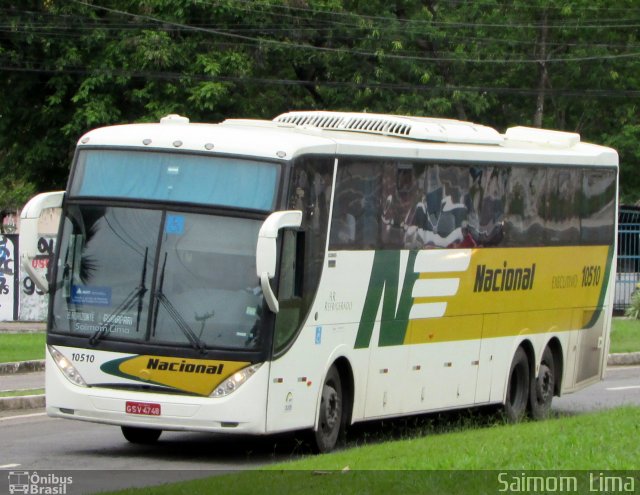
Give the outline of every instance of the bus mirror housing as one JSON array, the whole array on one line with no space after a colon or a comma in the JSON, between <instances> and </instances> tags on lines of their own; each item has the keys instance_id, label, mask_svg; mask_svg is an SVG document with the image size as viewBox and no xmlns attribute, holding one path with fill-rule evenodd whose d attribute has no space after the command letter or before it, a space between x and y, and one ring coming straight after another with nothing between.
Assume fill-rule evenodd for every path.
<instances>
[{"instance_id":1,"label":"bus mirror housing","mask_svg":"<svg viewBox=\"0 0 640 495\"><path fill-rule=\"evenodd\" d=\"M275 313L279 313L279 304L270 284L270 279L275 276L277 261L277 239L280 230L286 228L300 228L302 220L302 212L298 210L290 210L286 211L278 211L271 214L264 222L260 229L258 237L256 256L256 269L263 293L269 308Z\"/></svg>"},{"instance_id":2,"label":"bus mirror housing","mask_svg":"<svg viewBox=\"0 0 640 495\"><path fill-rule=\"evenodd\" d=\"M64 191L57 191L38 194L29 200L22 210L20 217L19 245L21 254L20 257L22 267L38 288L46 294L49 290L49 285L46 277L35 271L31 261L37 256L38 236L38 221L43 210L50 208L54 208L61 207L64 195Z\"/></svg>"}]
</instances>

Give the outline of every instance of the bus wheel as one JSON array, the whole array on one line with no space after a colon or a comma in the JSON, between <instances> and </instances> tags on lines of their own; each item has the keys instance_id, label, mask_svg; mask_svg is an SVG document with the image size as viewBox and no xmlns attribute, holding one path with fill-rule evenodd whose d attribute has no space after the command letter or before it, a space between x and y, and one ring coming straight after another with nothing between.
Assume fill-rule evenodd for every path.
<instances>
[{"instance_id":1,"label":"bus wheel","mask_svg":"<svg viewBox=\"0 0 640 495\"><path fill-rule=\"evenodd\" d=\"M318 427L314 434L316 447L318 452L328 452L333 449L344 432L344 425L345 419L343 407L343 394L341 380L340 376L336 368L332 367L329 371L325 380L322 390L318 423Z\"/></svg>"},{"instance_id":2,"label":"bus wheel","mask_svg":"<svg viewBox=\"0 0 640 495\"><path fill-rule=\"evenodd\" d=\"M511 422L518 422L524 417L529 400L530 378L528 358L524 350L520 346L516 352L510 368L509 379L506 398L504 406L504 411L507 418Z\"/></svg>"},{"instance_id":3,"label":"bus wheel","mask_svg":"<svg viewBox=\"0 0 640 495\"><path fill-rule=\"evenodd\" d=\"M122 433L126 440L132 443L137 444L151 444L157 441L161 434L163 430L157 429L144 428L125 426L121 426Z\"/></svg>"},{"instance_id":4,"label":"bus wheel","mask_svg":"<svg viewBox=\"0 0 640 495\"><path fill-rule=\"evenodd\" d=\"M537 378L533 377L531 383L530 398L531 414L532 418L537 420L544 419L548 417L554 393L555 383L555 369L552 351L547 347L544 352L542 358L539 371Z\"/></svg>"}]
</instances>

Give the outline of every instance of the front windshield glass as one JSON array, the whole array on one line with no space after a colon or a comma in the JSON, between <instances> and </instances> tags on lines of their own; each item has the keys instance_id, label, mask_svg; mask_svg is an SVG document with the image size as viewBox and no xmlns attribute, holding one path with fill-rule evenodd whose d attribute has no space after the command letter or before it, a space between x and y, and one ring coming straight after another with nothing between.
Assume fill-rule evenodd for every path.
<instances>
[{"instance_id":1,"label":"front windshield glass","mask_svg":"<svg viewBox=\"0 0 640 495\"><path fill-rule=\"evenodd\" d=\"M92 206L69 206L64 223L54 300L52 330L90 336L102 329L108 328L109 334L120 339L134 340L145 339L150 298L150 288L155 260L155 248L163 213L155 211Z\"/></svg>"},{"instance_id":2,"label":"front windshield glass","mask_svg":"<svg viewBox=\"0 0 640 495\"><path fill-rule=\"evenodd\" d=\"M138 151L118 149L88 149L79 152L70 190L70 197L100 197L194 203L227 207L268 211L274 206L280 167L275 163L230 157L159 151Z\"/></svg>"},{"instance_id":3,"label":"front windshield glass","mask_svg":"<svg viewBox=\"0 0 640 495\"><path fill-rule=\"evenodd\" d=\"M256 273L255 248L261 223L253 220L168 212L163 230L156 281L156 304L153 320L151 342L189 343L191 339L176 321L182 319L195 334L198 340L209 346L243 348L254 347L259 336L259 329L262 295Z\"/></svg>"},{"instance_id":4,"label":"front windshield glass","mask_svg":"<svg viewBox=\"0 0 640 495\"><path fill-rule=\"evenodd\" d=\"M85 336L94 344L100 340L121 340L206 348L257 348L260 338L262 298L255 269L255 251L260 221L242 218L231 218L191 213L130 208L68 205L60 245L60 251L53 303L52 332Z\"/></svg>"}]
</instances>

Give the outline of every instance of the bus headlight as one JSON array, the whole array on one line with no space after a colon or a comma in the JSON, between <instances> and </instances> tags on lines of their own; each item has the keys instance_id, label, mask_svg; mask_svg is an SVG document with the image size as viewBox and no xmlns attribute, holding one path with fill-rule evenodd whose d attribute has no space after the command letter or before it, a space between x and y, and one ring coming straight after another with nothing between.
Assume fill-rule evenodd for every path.
<instances>
[{"instance_id":1,"label":"bus headlight","mask_svg":"<svg viewBox=\"0 0 640 495\"><path fill-rule=\"evenodd\" d=\"M263 363L258 363L245 368L236 372L224 381L215 389L211 395L211 397L223 397L232 393L249 379L260 367Z\"/></svg>"},{"instance_id":2,"label":"bus headlight","mask_svg":"<svg viewBox=\"0 0 640 495\"><path fill-rule=\"evenodd\" d=\"M84 380L76 369L67 358L58 351L52 346L48 346L49 351L55 362L58 367L62 372L67 379L74 384L80 386L85 387L87 386Z\"/></svg>"}]
</instances>

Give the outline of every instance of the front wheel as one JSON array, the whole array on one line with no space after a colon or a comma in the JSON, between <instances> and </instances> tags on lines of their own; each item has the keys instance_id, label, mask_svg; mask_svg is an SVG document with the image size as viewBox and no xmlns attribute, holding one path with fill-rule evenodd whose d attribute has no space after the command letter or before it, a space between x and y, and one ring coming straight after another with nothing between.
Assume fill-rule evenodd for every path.
<instances>
[{"instance_id":1,"label":"front wheel","mask_svg":"<svg viewBox=\"0 0 640 495\"><path fill-rule=\"evenodd\" d=\"M138 427L122 426L121 428L123 435L125 439L132 443L137 444L151 444L157 441L163 431L158 429L142 428Z\"/></svg>"},{"instance_id":2,"label":"front wheel","mask_svg":"<svg viewBox=\"0 0 640 495\"><path fill-rule=\"evenodd\" d=\"M511 422L518 422L523 418L526 412L529 400L530 380L529 365L527 355L523 349L519 347L516 352L513 359L510 370L506 398L504 406L504 412L507 418Z\"/></svg>"},{"instance_id":3,"label":"front wheel","mask_svg":"<svg viewBox=\"0 0 640 495\"><path fill-rule=\"evenodd\" d=\"M318 452L330 452L336 445L345 432L345 417L343 405L343 390L340 376L336 368L332 367L327 374L322 390L318 423L317 429L314 433L315 446Z\"/></svg>"},{"instance_id":4,"label":"front wheel","mask_svg":"<svg viewBox=\"0 0 640 495\"><path fill-rule=\"evenodd\" d=\"M544 352L542 358L538 375L537 377L532 377L530 392L530 406L532 418L538 420L547 418L549 414L554 393L555 385L555 367L552 351L547 347Z\"/></svg>"}]
</instances>

